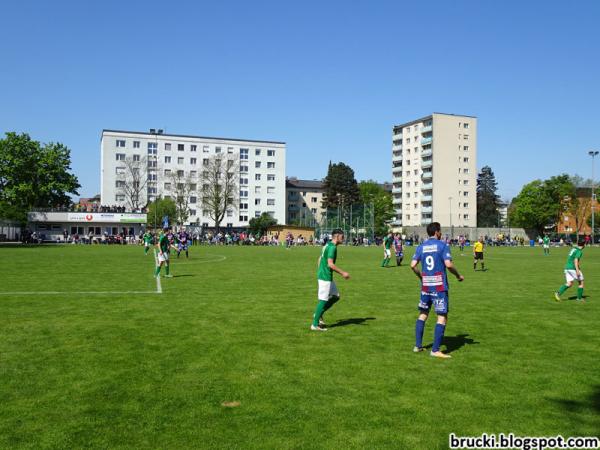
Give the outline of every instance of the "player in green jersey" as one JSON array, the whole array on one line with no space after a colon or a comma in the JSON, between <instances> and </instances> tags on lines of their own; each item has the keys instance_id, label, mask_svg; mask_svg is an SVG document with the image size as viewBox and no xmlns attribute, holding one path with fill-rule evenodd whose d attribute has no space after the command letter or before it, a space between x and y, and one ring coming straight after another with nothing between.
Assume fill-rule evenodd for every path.
<instances>
[{"instance_id":1,"label":"player in green jersey","mask_svg":"<svg viewBox=\"0 0 600 450\"><path fill-rule=\"evenodd\" d=\"M169 257L170 253L170 248L171 244L167 235L169 231L169 227L165 227L159 238L156 246L158 250L157 258L158 262L155 272L155 277L159 277L161 268L164 263L165 267L166 272L165 277L172 278L172 275L170 275Z\"/></svg>"},{"instance_id":2,"label":"player in green jersey","mask_svg":"<svg viewBox=\"0 0 600 450\"><path fill-rule=\"evenodd\" d=\"M570 250L564 270L566 280L566 284L562 285L556 293L554 294L556 301L561 301L560 296L569 288L573 285L573 281L578 280L577 299L579 301L584 301L583 297L584 283L584 277L581 268L581 259L583 255L582 251L585 245L585 241L582 237L578 242L576 247L574 247Z\"/></svg>"},{"instance_id":3,"label":"player in green jersey","mask_svg":"<svg viewBox=\"0 0 600 450\"><path fill-rule=\"evenodd\" d=\"M332 238L327 244L323 246L321 255L318 262L318 301L310 329L314 331L327 331L322 318L323 314L335 304L340 299L340 295L333 278L333 272L337 272L345 279L349 279L350 275L336 266L335 264L337 257L337 246L344 241L344 232L338 228L332 231Z\"/></svg>"},{"instance_id":4,"label":"player in green jersey","mask_svg":"<svg viewBox=\"0 0 600 450\"><path fill-rule=\"evenodd\" d=\"M384 258L381 264L381 267L387 267L389 264L391 257L391 249L393 242L393 236L392 232L390 232L385 236L383 240L384 252Z\"/></svg>"},{"instance_id":5,"label":"player in green jersey","mask_svg":"<svg viewBox=\"0 0 600 450\"><path fill-rule=\"evenodd\" d=\"M143 236L144 248L144 254L147 255L149 250L151 247L153 242L153 238L152 234L148 231L146 231Z\"/></svg>"},{"instance_id":6,"label":"player in green jersey","mask_svg":"<svg viewBox=\"0 0 600 450\"><path fill-rule=\"evenodd\" d=\"M550 254L550 239L548 235L546 233L543 238L543 243L544 255L547 256Z\"/></svg>"}]
</instances>

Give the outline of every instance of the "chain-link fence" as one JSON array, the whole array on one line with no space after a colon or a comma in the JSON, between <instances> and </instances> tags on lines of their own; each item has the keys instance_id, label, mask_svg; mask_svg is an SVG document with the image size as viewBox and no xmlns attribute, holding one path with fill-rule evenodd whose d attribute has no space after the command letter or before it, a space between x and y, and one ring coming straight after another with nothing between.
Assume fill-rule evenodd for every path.
<instances>
[{"instance_id":1,"label":"chain-link fence","mask_svg":"<svg viewBox=\"0 0 600 450\"><path fill-rule=\"evenodd\" d=\"M374 207L372 203L370 204L357 204L346 206L346 205L335 208L327 208L320 221L316 221L315 226L315 233L318 238L325 234L330 234L332 230L338 228L343 230L347 240L351 241L355 238L368 238L373 241L375 234Z\"/></svg>"}]
</instances>

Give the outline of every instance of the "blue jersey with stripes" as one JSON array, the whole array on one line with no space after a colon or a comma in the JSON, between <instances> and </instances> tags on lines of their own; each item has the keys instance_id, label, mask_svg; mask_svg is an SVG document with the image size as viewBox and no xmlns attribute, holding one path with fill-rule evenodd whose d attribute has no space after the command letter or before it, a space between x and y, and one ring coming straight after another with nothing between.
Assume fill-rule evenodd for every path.
<instances>
[{"instance_id":1,"label":"blue jersey with stripes","mask_svg":"<svg viewBox=\"0 0 600 450\"><path fill-rule=\"evenodd\" d=\"M442 292L448 290L448 282L445 261L447 260L451 261L452 259L449 246L444 242L434 238L430 238L419 245L413 257L413 261L420 262L422 267L421 271L422 275L422 292Z\"/></svg>"}]
</instances>

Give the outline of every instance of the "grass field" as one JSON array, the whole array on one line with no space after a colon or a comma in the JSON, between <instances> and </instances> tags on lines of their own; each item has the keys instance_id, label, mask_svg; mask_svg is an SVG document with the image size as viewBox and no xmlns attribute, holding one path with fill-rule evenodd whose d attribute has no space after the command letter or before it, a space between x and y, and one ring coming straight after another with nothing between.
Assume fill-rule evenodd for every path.
<instances>
[{"instance_id":1,"label":"grass field","mask_svg":"<svg viewBox=\"0 0 600 450\"><path fill-rule=\"evenodd\" d=\"M190 259L173 260L172 279L162 279L162 294L156 294L152 256L144 257L141 247L44 246L0 250L0 448L245 448L268 449L303 448L377 448L428 449L447 448L448 434L514 433L520 435L598 436L600 428L600 286L600 249L585 249L583 262L588 300L584 305L565 299L576 291L568 290L560 304L551 295L564 280L562 270L568 249L554 249L548 258L537 248L499 248L486 251L488 272L473 272L471 256L454 250L456 264L466 277L464 284L451 281L450 315L444 345L454 358L440 361L424 353L412 354L419 282L407 267L380 269L381 249L339 247L338 264L352 275L349 281L337 280L343 299L326 314L329 332L309 332L309 322L316 303L316 261L320 248L194 247ZM424 341L431 343L433 324L430 319ZM239 402L239 406L225 407L223 402Z\"/></svg>"}]
</instances>

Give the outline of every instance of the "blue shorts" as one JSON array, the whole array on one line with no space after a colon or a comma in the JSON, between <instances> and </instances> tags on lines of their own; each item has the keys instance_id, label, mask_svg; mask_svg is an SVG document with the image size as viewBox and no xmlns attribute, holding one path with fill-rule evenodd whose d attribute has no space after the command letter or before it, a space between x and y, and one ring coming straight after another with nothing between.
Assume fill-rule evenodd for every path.
<instances>
[{"instance_id":1,"label":"blue shorts","mask_svg":"<svg viewBox=\"0 0 600 450\"><path fill-rule=\"evenodd\" d=\"M403 252L400 252L396 251L395 254L396 254L396 258L404 257L403 256Z\"/></svg>"},{"instance_id":2,"label":"blue shorts","mask_svg":"<svg viewBox=\"0 0 600 450\"><path fill-rule=\"evenodd\" d=\"M435 292L425 292L421 291L421 298L419 303L418 308L421 312L429 313L432 305L433 305L435 313L439 315L441 314L444 315L448 313L449 309L449 298L448 291Z\"/></svg>"}]
</instances>

